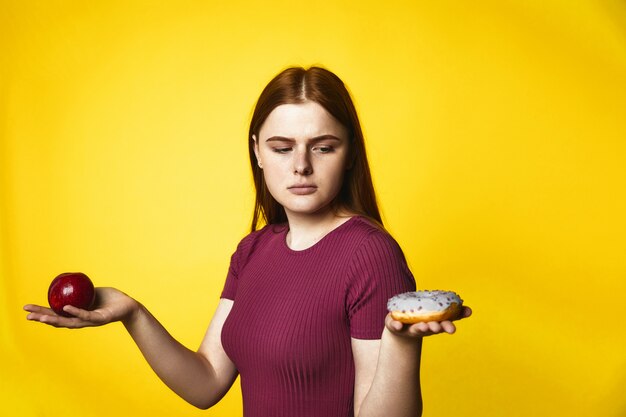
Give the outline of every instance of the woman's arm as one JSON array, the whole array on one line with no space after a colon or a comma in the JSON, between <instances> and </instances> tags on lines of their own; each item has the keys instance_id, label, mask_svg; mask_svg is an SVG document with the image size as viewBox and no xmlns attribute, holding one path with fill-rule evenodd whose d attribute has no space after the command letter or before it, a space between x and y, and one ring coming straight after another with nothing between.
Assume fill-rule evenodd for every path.
<instances>
[{"instance_id":1,"label":"woman's arm","mask_svg":"<svg viewBox=\"0 0 626 417\"><path fill-rule=\"evenodd\" d=\"M165 384L182 398L198 408L206 409L216 404L228 391L237 377L237 371L234 365L225 353L221 344L221 330L233 304L232 300L221 299L201 345L197 352L192 351L176 341L145 307L139 305L134 315L123 323L131 336L154 371Z\"/></svg>"},{"instance_id":2,"label":"woman's arm","mask_svg":"<svg viewBox=\"0 0 626 417\"><path fill-rule=\"evenodd\" d=\"M50 308L28 304L23 308L29 312L27 319L37 321L57 327L78 328L103 325L116 321L122 322L152 368L163 382L185 400L197 407L206 409L218 402L228 390L236 378L237 370L223 350L221 343L221 333L222 327L232 307L232 301L224 299L220 301L199 350L195 352L185 347L173 338L145 307L127 295L113 288L96 288L97 305L94 310L88 311L66 305L65 310L74 317L57 316Z\"/></svg>"},{"instance_id":3,"label":"woman's arm","mask_svg":"<svg viewBox=\"0 0 626 417\"><path fill-rule=\"evenodd\" d=\"M411 325L405 325L394 320L388 315L385 321L386 325L380 340L368 340L352 339L352 347L355 364L355 391L354 400L355 416L362 417L378 416L391 417L419 417L422 413L422 404L420 380L420 366L422 337L443 332L454 333L456 328L451 321L422 323ZM463 317L469 317L472 310L464 306Z\"/></svg>"},{"instance_id":4,"label":"woman's arm","mask_svg":"<svg viewBox=\"0 0 626 417\"><path fill-rule=\"evenodd\" d=\"M376 416L395 417L412 417L421 416L422 406L419 374L420 366L421 341L410 341L400 340L385 329L381 340L368 340L352 339L353 354L355 362L355 416L362 417Z\"/></svg>"}]
</instances>

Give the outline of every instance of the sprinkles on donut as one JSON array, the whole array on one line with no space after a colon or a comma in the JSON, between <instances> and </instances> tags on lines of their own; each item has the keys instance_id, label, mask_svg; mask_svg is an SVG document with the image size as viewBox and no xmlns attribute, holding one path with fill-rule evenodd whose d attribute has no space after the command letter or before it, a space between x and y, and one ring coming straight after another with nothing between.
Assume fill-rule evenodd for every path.
<instances>
[{"instance_id":1,"label":"sprinkles on donut","mask_svg":"<svg viewBox=\"0 0 626 417\"><path fill-rule=\"evenodd\" d=\"M458 317L460 313L463 301L455 292L436 290L431 291L423 290L424 291L408 292L399 294L389 299L387 304L387 308L391 313L392 319L409 324L422 322L452 320Z\"/></svg>"}]
</instances>

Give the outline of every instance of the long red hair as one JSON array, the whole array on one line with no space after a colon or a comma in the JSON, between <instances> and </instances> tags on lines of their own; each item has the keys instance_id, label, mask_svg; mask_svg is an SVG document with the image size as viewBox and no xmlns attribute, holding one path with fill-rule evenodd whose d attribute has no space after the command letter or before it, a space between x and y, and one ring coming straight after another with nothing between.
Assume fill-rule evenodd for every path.
<instances>
[{"instance_id":1,"label":"long red hair","mask_svg":"<svg viewBox=\"0 0 626 417\"><path fill-rule=\"evenodd\" d=\"M363 134L354 104L346 87L338 76L324 68L314 66L307 69L300 67L291 67L282 71L271 80L262 92L256 104L252 117L248 134L250 160L256 192L256 196L251 231L257 230L261 222L268 224L277 224L286 222L287 218L283 207L271 196L264 180L263 171L259 168L254 150L253 136L259 139L259 133L263 124L274 108L284 104L299 104L311 101L318 103L345 127L349 132L350 166L344 176L343 185L333 204L336 210L343 209L351 213L364 216L382 226L382 222L377 203L366 153Z\"/></svg>"}]
</instances>

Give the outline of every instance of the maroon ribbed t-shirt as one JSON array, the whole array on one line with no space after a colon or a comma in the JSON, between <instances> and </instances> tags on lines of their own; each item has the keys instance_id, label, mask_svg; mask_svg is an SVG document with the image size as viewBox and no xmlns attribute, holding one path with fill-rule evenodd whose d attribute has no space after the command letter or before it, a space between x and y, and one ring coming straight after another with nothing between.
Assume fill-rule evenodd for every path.
<instances>
[{"instance_id":1,"label":"maroon ribbed t-shirt","mask_svg":"<svg viewBox=\"0 0 626 417\"><path fill-rule=\"evenodd\" d=\"M270 225L248 235L241 241L232 257L222 297L235 301L223 328L221 337L224 349L240 373L245 417L353 417L354 367L350 339L379 339L383 331L387 299L398 293L415 290L415 282L399 246L392 237L361 217L354 217L332 231L310 248L299 251L291 250L286 243L287 226Z\"/></svg>"}]
</instances>

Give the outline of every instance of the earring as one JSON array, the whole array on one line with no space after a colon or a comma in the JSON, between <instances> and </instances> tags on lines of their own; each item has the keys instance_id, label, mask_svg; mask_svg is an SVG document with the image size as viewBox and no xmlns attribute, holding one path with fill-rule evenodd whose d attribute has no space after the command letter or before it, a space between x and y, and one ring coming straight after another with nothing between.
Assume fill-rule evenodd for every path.
<instances>
[{"instance_id":1,"label":"earring","mask_svg":"<svg viewBox=\"0 0 626 417\"><path fill-rule=\"evenodd\" d=\"M263 168L262 164L260 160L258 160L257 163L260 169L264 169Z\"/></svg>"}]
</instances>

